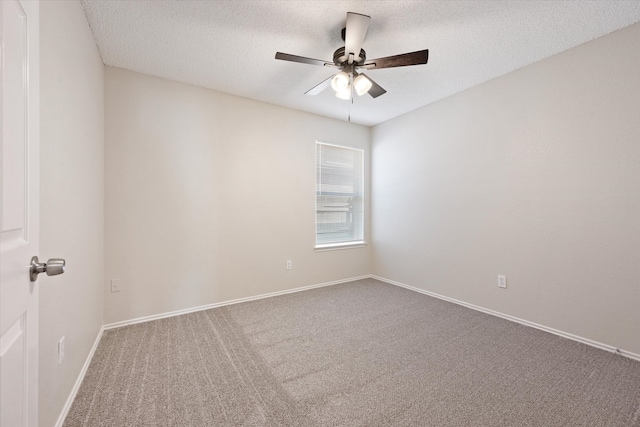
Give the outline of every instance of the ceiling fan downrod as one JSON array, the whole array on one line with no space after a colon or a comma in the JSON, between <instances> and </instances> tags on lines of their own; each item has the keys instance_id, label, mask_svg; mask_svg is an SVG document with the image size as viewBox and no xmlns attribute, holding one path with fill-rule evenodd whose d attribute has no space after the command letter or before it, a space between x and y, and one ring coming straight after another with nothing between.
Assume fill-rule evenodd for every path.
<instances>
[{"instance_id":1,"label":"ceiling fan downrod","mask_svg":"<svg viewBox=\"0 0 640 427\"><path fill-rule=\"evenodd\" d=\"M349 62L349 57L353 54L347 54L344 46L335 51L333 55L333 61L336 66L343 66L346 64L353 64L357 66L363 66L366 60L366 53L364 49L360 49L360 52L358 57L353 56L352 62Z\"/></svg>"}]
</instances>

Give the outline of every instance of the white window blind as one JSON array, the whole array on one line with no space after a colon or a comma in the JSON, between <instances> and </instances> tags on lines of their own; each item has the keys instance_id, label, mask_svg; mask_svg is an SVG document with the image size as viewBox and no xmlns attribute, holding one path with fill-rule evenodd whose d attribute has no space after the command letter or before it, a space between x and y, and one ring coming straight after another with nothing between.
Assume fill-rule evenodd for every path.
<instances>
[{"instance_id":1,"label":"white window blind","mask_svg":"<svg viewBox=\"0 0 640 427\"><path fill-rule=\"evenodd\" d=\"M316 147L316 246L330 246L334 244L357 243L363 241L363 150L354 149L317 142Z\"/></svg>"}]
</instances>

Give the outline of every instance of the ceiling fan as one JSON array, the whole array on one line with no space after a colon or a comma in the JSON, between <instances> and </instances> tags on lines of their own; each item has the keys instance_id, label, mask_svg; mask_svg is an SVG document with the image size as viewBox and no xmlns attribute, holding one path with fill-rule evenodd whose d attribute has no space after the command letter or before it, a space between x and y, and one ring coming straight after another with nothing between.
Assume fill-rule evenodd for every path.
<instances>
[{"instance_id":1,"label":"ceiling fan","mask_svg":"<svg viewBox=\"0 0 640 427\"><path fill-rule=\"evenodd\" d=\"M346 44L334 52L333 61L326 61L278 52L275 54L275 59L328 67L339 69L338 73L331 76L306 92L307 95L317 95L330 85L335 91L338 98L352 101L354 91L360 96L367 93L374 98L383 95L387 91L360 71L424 64L428 62L428 49L381 58L368 60L362 46L372 17L348 11L345 29L342 30L342 38Z\"/></svg>"}]
</instances>

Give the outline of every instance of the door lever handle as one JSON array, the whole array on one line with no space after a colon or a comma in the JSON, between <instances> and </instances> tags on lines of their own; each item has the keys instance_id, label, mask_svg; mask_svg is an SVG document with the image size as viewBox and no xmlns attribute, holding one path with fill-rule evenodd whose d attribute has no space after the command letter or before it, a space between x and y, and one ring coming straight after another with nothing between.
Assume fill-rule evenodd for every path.
<instances>
[{"instance_id":1,"label":"door lever handle","mask_svg":"<svg viewBox=\"0 0 640 427\"><path fill-rule=\"evenodd\" d=\"M32 257L29 272L31 282L36 282L38 274L45 272L49 276L58 275L64 273L66 264L64 259L58 258L54 258L50 259L45 263L40 263L37 256Z\"/></svg>"}]
</instances>

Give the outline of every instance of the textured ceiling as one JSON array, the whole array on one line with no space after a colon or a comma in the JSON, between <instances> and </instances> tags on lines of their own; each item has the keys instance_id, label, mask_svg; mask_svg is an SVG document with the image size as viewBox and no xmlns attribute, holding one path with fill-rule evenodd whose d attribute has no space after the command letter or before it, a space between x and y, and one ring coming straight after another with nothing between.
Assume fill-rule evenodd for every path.
<instances>
[{"instance_id":1,"label":"textured ceiling","mask_svg":"<svg viewBox=\"0 0 640 427\"><path fill-rule=\"evenodd\" d=\"M350 109L351 122L374 125L634 23L640 21L640 1L374 1L252 1L230 0L206 1L125 1L83 0L83 5L103 61L107 65L118 67L347 121ZM303 95L306 91L332 74L334 69L274 60L277 51L330 61L335 50L343 45L340 35L348 11L369 15L372 19L363 47L369 59L429 48L429 63L425 65L369 71L368 75L389 92L375 100L368 96L356 97L353 104L336 98L331 88L316 96Z\"/></svg>"}]
</instances>

